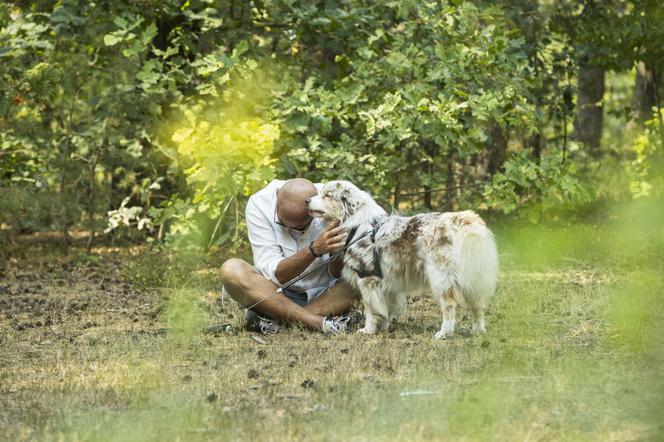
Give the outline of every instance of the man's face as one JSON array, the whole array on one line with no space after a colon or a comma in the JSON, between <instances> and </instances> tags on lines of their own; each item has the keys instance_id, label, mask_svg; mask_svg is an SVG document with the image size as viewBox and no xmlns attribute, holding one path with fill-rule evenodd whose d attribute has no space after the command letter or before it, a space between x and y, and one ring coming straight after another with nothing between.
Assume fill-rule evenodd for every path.
<instances>
[{"instance_id":1,"label":"man's face","mask_svg":"<svg viewBox=\"0 0 664 442\"><path fill-rule=\"evenodd\" d=\"M294 216L283 212L286 211L280 211L278 206L277 208L277 217L275 223L281 225L290 229L302 232L306 231L306 230L313 219L307 212L304 217L300 216Z\"/></svg>"},{"instance_id":2,"label":"man's face","mask_svg":"<svg viewBox=\"0 0 664 442\"><path fill-rule=\"evenodd\" d=\"M306 201L309 198L317 194L314 188L314 192L308 192L295 196L278 196L275 214L275 223L296 231L305 232L313 219L309 212Z\"/></svg>"}]
</instances>

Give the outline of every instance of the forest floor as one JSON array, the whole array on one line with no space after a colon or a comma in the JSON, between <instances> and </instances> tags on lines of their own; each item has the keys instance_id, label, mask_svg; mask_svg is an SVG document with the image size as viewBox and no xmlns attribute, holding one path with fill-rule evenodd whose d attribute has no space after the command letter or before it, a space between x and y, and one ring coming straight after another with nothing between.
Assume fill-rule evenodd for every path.
<instances>
[{"instance_id":1,"label":"forest floor","mask_svg":"<svg viewBox=\"0 0 664 442\"><path fill-rule=\"evenodd\" d=\"M95 247L90 255L71 250L66 256L50 243L19 238L7 252L0 279L0 440L483 440L664 440L664 302L661 228L614 236L621 221L609 227L591 224L554 230L536 226L496 228L502 263L499 288L488 314L488 334L470 338L466 319L460 322L456 337L442 342L432 338L440 323L439 311L429 296L414 296L405 314L388 334L369 337L353 333L332 337L294 327L269 337L241 330L243 312L233 301L220 299L216 273L219 262L209 257L197 262L143 247ZM230 324L230 329L216 334L201 333L205 324Z\"/></svg>"}]
</instances>

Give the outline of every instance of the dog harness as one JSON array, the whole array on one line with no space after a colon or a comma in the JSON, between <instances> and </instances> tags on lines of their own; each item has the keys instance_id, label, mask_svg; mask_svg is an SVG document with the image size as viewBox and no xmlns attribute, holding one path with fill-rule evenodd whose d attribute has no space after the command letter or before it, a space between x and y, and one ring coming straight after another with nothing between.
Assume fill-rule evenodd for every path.
<instances>
[{"instance_id":1,"label":"dog harness","mask_svg":"<svg viewBox=\"0 0 664 442\"><path fill-rule=\"evenodd\" d=\"M381 218L375 218L371 223L372 228L370 237L373 244L373 254L372 258L373 264L373 269L371 270L366 269L362 264L360 268L352 268L357 273L358 277L362 279L373 276L383 279L383 275L381 263L381 250L375 243L375 238L378 231L382 225L386 217ZM356 232L358 227L356 225L349 233L344 250L346 249Z\"/></svg>"}]
</instances>

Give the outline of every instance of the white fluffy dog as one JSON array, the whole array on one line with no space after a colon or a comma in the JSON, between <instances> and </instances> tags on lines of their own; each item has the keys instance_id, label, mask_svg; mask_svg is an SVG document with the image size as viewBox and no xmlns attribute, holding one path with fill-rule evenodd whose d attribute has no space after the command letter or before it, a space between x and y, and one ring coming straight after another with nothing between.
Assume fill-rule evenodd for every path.
<instances>
[{"instance_id":1,"label":"white fluffy dog","mask_svg":"<svg viewBox=\"0 0 664 442\"><path fill-rule=\"evenodd\" d=\"M390 216L366 193L348 181L333 181L326 184L320 193L308 202L311 215L328 219L339 218L350 233L347 244L353 244L344 254L343 279L361 292L365 310L366 325L359 332L370 334L387 329L391 323L405 308L408 295L413 292L429 291L440 306L443 318L441 327L434 337L441 339L450 337L454 333L457 305L468 306L472 314L472 333L485 333L484 312L488 301L495 292L498 269L498 255L493 235L479 216L471 211L420 214L410 217Z\"/></svg>"}]
</instances>

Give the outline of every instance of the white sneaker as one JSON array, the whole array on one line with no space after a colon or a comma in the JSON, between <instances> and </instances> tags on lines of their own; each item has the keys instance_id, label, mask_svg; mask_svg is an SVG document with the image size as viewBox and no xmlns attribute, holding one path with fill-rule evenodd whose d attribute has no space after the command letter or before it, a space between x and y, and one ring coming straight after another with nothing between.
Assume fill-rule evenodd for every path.
<instances>
[{"instance_id":1,"label":"white sneaker","mask_svg":"<svg viewBox=\"0 0 664 442\"><path fill-rule=\"evenodd\" d=\"M347 328L347 324L350 318L347 316L339 316L330 318L325 317L323 321L322 330L323 333L336 335L338 334L345 333Z\"/></svg>"},{"instance_id":2,"label":"white sneaker","mask_svg":"<svg viewBox=\"0 0 664 442\"><path fill-rule=\"evenodd\" d=\"M259 331L263 334L268 335L276 334L279 330L280 326L277 321L271 319L265 318L259 316L259 320L258 327Z\"/></svg>"}]
</instances>

